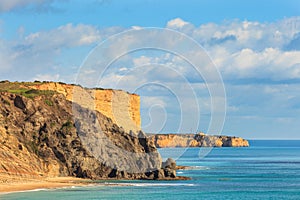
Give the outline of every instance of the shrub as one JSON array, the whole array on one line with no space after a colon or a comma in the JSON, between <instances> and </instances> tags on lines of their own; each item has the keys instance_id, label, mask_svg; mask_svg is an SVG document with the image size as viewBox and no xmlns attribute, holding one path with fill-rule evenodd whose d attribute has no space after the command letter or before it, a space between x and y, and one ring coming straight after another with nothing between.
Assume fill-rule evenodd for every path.
<instances>
[{"instance_id":1,"label":"shrub","mask_svg":"<svg viewBox=\"0 0 300 200\"><path fill-rule=\"evenodd\" d=\"M66 132L70 132L72 127L73 127L73 123L69 120L67 122L62 125L61 130L65 130Z\"/></svg>"},{"instance_id":2,"label":"shrub","mask_svg":"<svg viewBox=\"0 0 300 200\"><path fill-rule=\"evenodd\" d=\"M57 124L55 122L51 122L50 125L51 129L52 128Z\"/></svg>"},{"instance_id":3,"label":"shrub","mask_svg":"<svg viewBox=\"0 0 300 200\"><path fill-rule=\"evenodd\" d=\"M45 104L47 104L49 106L53 106L54 105L52 101L47 99L45 99Z\"/></svg>"}]
</instances>

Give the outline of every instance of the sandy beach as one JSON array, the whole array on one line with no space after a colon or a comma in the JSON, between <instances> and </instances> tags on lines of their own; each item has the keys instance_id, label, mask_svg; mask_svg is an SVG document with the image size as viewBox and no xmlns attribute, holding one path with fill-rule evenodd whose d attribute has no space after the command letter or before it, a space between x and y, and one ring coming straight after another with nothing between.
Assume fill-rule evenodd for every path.
<instances>
[{"instance_id":1,"label":"sandy beach","mask_svg":"<svg viewBox=\"0 0 300 200\"><path fill-rule=\"evenodd\" d=\"M5 175L0 175L0 194L13 192L17 192L33 190L40 189L49 189L66 187L77 186L82 186L87 185L91 183L91 181L86 179L82 179L71 177L63 177L47 178L43 178L35 179L25 178L13 177Z\"/></svg>"}]
</instances>

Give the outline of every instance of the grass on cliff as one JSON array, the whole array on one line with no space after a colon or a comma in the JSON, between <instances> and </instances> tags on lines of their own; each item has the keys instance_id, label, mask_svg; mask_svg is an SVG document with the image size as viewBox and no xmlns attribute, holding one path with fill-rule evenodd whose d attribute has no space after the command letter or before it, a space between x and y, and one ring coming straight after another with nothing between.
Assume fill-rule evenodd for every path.
<instances>
[{"instance_id":1,"label":"grass on cliff","mask_svg":"<svg viewBox=\"0 0 300 200\"><path fill-rule=\"evenodd\" d=\"M0 81L0 88L1 90L6 89L6 90L11 89L17 89L24 88L28 88L29 86L38 85L42 84L42 83L37 81L33 82L14 82L4 81Z\"/></svg>"},{"instance_id":2,"label":"grass on cliff","mask_svg":"<svg viewBox=\"0 0 300 200\"><path fill-rule=\"evenodd\" d=\"M43 90L33 89L29 86L40 85L47 83L51 83L47 81L40 82L42 81L26 82L10 82L6 80L4 81L0 81L0 92L7 92L15 94L21 95L28 98L34 98L38 96L51 96L58 93L56 91L48 90ZM45 100L45 104L46 104L49 106L53 106L53 102L52 102L49 100ZM60 82L58 82L59 84L66 85L66 83ZM72 84L70 85L75 85L73 84Z\"/></svg>"},{"instance_id":3,"label":"grass on cliff","mask_svg":"<svg viewBox=\"0 0 300 200\"><path fill-rule=\"evenodd\" d=\"M5 90L3 91L15 94L21 95L28 98L32 98L31 99L35 97L43 95L46 96L51 96L56 93L54 92L56 91L44 90L40 90L30 89L22 88L20 89ZM0 90L2 91L4 90Z\"/></svg>"},{"instance_id":4,"label":"grass on cliff","mask_svg":"<svg viewBox=\"0 0 300 200\"><path fill-rule=\"evenodd\" d=\"M28 98L35 98L33 97L44 95L49 96L49 95L51 96L56 93L55 91L45 90L38 90L29 88L29 86L40 84L42 83L37 82L13 82L1 81L0 84L0 92L7 92L15 94L21 95Z\"/></svg>"}]
</instances>

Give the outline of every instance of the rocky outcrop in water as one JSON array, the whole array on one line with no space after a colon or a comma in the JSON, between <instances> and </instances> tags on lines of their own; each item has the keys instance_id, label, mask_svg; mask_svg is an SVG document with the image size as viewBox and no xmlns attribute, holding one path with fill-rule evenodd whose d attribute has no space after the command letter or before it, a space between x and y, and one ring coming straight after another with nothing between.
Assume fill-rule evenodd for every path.
<instances>
[{"instance_id":1,"label":"rocky outcrop in water","mask_svg":"<svg viewBox=\"0 0 300 200\"><path fill-rule=\"evenodd\" d=\"M248 147L249 145L248 141L244 139L239 137L225 136L212 136L201 133L197 133L199 134L153 134L149 135L149 139L154 143L157 148L181 147Z\"/></svg>"}]
</instances>

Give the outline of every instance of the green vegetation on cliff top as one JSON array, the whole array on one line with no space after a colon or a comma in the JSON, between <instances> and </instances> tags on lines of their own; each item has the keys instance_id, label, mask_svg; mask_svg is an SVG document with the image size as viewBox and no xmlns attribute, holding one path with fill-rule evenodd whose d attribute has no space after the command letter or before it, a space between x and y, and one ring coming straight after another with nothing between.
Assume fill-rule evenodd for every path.
<instances>
[{"instance_id":1,"label":"green vegetation on cliff top","mask_svg":"<svg viewBox=\"0 0 300 200\"><path fill-rule=\"evenodd\" d=\"M15 94L21 95L28 98L34 98L34 97L43 95L46 96L52 95L56 93L55 91L45 90L41 90L31 89L29 86L42 84L40 83L42 82L15 82L1 81L0 84L0 92L7 92Z\"/></svg>"}]
</instances>

